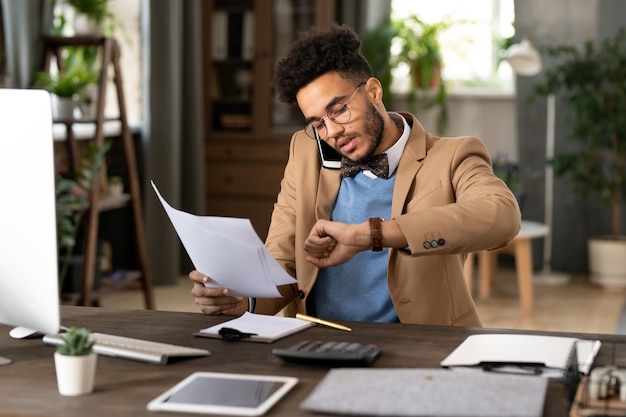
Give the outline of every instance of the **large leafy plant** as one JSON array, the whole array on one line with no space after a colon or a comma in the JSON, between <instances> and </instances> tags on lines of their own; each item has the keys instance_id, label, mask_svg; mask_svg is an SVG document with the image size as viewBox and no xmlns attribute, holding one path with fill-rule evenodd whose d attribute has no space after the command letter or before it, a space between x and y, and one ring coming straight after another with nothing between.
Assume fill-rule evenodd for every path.
<instances>
[{"instance_id":1,"label":"large leafy plant","mask_svg":"<svg viewBox=\"0 0 626 417\"><path fill-rule=\"evenodd\" d=\"M97 24L102 25L106 18L110 17L111 13L109 10L108 0L65 0L65 2L71 6L79 13L83 13L96 22Z\"/></svg>"},{"instance_id":2,"label":"large leafy plant","mask_svg":"<svg viewBox=\"0 0 626 417\"><path fill-rule=\"evenodd\" d=\"M59 289L62 289L69 268L76 244L78 234L82 220L88 208L88 198L99 177L100 170L106 153L112 144L108 141L99 147L95 142L89 142L79 168L73 175L65 176L58 175L56 179L56 211L57 233L57 245L62 259L59 274Z\"/></svg>"},{"instance_id":3,"label":"large leafy plant","mask_svg":"<svg viewBox=\"0 0 626 417\"><path fill-rule=\"evenodd\" d=\"M575 150L558 152L550 163L553 164L555 175L568 179L575 191L583 195L591 193L598 195L611 214L612 224L612 238L619 239L622 220L622 206L624 201L626 165L626 30L621 29L614 37L597 42L587 41L581 49L571 46L560 46L547 49L547 54L554 60L553 64L546 72L546 81L536 87L536 93L542 95L557 94L563 98L571 131L569 138L576 143Z\"/></svg>"},{"instance_id":4,"label":"large leafy plant","mask_svg":"<svg viewBox=\"0 0 626 417\"><path fill-rule=\"evenodd\" d=\"M441 34L452 26L452 20L447 19L434 23L427 23L414 14L405 19L393 20L391 24L394 31L392 42L396 44L397 53L392 55L392 66L396 67L400 64L406 64L409 68L411 79L411 87L409 91L409 99L412 100L416 97L422 97L425 109L437 107L439 111L437 122L437 128L441 134L447 128L448 118L447 95L445 81L441 76L444 63L442 59L440 39Z\"/></svg>"},{"instance_id":5,"label":"large leafy plant","mask_svg":"<svg viewBox=\"0 0 626 417\"><path fill-rule=\"evenodd\" d=\"M79 93L88 85L96 82L99 79L96 73L85 66L76 64L63 71L60 71L54 75L44 71L36 73L34 87L44 89L61 97L70 98Z\"/></svg>"}]
</instances>

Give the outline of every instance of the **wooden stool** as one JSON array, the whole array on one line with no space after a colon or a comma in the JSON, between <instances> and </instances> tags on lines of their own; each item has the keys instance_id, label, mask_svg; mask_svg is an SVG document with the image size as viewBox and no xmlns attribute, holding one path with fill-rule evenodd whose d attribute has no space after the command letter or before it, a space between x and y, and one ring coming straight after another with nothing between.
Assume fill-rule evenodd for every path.
<instances>
[{"instance_id":1,"label":"wooden stool","mask_svg":"<svg viewBox=\"0 0 626 417\"><path fill-rule=\"evenodd\" d=\"M535 238L544 237L550 232L548 226L542 223L532 221L522 220L520 231L510 244L506 247L491 251L484 250L478 252L479 299L484 300L490 297L490 287L497 270L497 254L501 252L509 253L514 255L520 300L522 310L525 315L532 315L533 309L533 265L531 240ZM469 253L464 267L464 271L468 290L472 291L474 260L474 253Z\"/></svg>"}]
</instances>

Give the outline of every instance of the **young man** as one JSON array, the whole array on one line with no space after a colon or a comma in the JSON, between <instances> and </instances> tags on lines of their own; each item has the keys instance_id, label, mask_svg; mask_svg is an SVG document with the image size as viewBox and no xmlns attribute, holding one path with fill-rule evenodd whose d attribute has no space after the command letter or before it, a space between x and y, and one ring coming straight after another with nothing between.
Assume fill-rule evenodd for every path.
<instances>
[{"instance_id":1,"label":"young man","mask_svg":"<svg viewBox=\"0 0 626 417\"><path fill-rule=\"evenodd\" d=\"M475 137L441 138L428 133L412 114L387 112L382 101L383 89L360 51L361 41L349 27L335 25L326 31L314 28L301 35L277 66L273 82L282 101L298 105L305 118L305 129L294 134L290 146L290 153L265 245L275 258L299 283L278 288L284 298L251 300L230 296L227 288L211 289L203 287L210 279L196 270L189 273L194 285L191 292L202 312L213 314L240 314L249 309L257 313L292 315L300 312L331 320L378 321L444 325L477 326L481 323L463 276L463 265L467 252L499 248L509 243L519 231L521 216L516 200L506 185L493 174L490 156L483 143ZM333 146L344 158L341 171L321 167L315 137ZM373 160L374 167L353 168L354 163L366 163Z\"/></svg>"}]
</instances>

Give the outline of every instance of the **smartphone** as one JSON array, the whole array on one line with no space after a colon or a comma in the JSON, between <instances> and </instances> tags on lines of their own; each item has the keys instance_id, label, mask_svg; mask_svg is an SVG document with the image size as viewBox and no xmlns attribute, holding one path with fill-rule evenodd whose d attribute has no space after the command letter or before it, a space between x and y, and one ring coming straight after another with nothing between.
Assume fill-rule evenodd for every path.
<instances>
[{"instance_id":1,"label":"smartphone","mask_svg":"<svg viewBox=\"0 0 626 417\"><path fill-rule=\"evenodd\" d=\"M330 169L340 169L342 156L333 148L324 141L320 139L316 131L315 130L315 134L322 165L324 167Z\"/></svg>"}]
</instances>

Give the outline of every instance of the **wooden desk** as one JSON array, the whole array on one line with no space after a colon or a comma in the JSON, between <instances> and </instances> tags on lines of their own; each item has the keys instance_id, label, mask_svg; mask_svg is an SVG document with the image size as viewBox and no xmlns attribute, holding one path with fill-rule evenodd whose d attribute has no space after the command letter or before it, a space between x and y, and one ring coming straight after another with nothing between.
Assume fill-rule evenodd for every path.
<instances>
[{"instance_id":1,"label":"wooden desk","mask_svg":"<svg viewBox=\"0 0 626 417\"><path fill-rule=\"evenodd\" d=\"M133 311L86 307L62 306L62 323L67 326L85 326L95 331L211 349L212 356L185 360L162 366L102 356L99 356L94 393L80 397L64 397L58 394L53 361L54 348L44 345L40 339L16 340L9 338L7 326L0 326L0 354L15 360L12 364L0 368L0 416L103 416L173 416L177 413L153 413L146 410L146 403L194 371L209 371L285 375L299 377L299 384L266 415L270 416L314 416L297 408L329 369L324 367L288 364L273 356L270 351L277 346L288 346L300 340L310 339L373 342L382 347L383 354L373 365L378 368L406 367L439 368L439 363L471 333L520 333L512 330L426 326L396 324L348 323L354 330L349 333L321 326L317 326L271 344L244 342L226 342L222 340L192 337L193 332L229 318L206 316L199 313L186 313L140 310ZM595 363L606 364L612 361L612 346L608 341L618 341L625 344L617 346L618 364L626 364L626 336L562 334L568 336L603 339L604 343ZM552 381L549 385L544 416L565 416L563 384Z\"/></svg>"}]
</instances>

